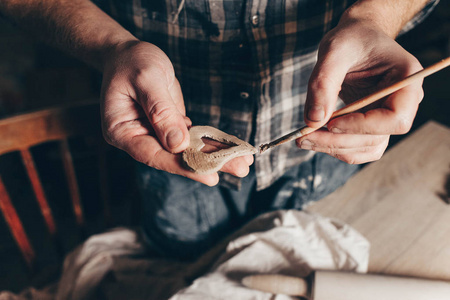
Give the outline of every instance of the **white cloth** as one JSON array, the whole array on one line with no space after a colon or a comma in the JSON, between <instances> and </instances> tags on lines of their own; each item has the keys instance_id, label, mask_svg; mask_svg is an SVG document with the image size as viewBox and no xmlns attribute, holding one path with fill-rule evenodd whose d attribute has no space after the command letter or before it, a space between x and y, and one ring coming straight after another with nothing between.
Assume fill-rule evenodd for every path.
<instances>
[{"instance_id":1,"label":"white cloth","mask_svg":"<svg viewBox=\"0 0 450 300\"><path fill-rule=\"evenodd\" d=\"M241 279L247 275L272 273L303 277L307 276L312 270L340 270L362 272L367 272L369 253L369 242L354 229L338 221L291 210L292 211L280 211L267 214L254 221L251 225L260 229L253 228L249 234L241 236L229 243L226 251L210 273L194 281L192 285L177 293L171 300L210 299L252 299L256 300L271 299L298 299L283 295L278 295L252 290L240 284Z\"/></svg>"},{"instance_id":2,"label":"white cloth","mask_svg":"<svg viewBox=\"0 0 450 300\"><path fill-rule=\"evenodd\" d=\"M41 290L29 289L18 295L7 292L0 292L0 300L49 300L128 299L166 299L172 296L171 300L206 299L292 299L288 296L271 294L249 289L241 285L240 281L243 276L262 273L274 273L304 277L315 269L341 270L363 272L367 271L369 252L369 242L351 227L340 222L294 210L272 212L261 216L243 227L235 236L207 274L198 278L189 286L190 277L203 267L190 264L149 257L139 234L131 229L120 229L93 236L68 255L64 263L63 274L58 284ZM197 265L201 265L205 263L198 260Z\"/></svg>"}]
</instances>

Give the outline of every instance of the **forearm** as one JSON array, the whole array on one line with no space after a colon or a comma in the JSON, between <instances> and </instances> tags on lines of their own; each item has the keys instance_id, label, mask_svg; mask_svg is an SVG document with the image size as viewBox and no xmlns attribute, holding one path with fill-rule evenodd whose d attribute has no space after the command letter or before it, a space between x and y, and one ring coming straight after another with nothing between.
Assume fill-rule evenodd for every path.
<instances>
[{"instance_id":1,"label":"forearm","mask_svg":"<svg viewBox=\"0 0 450 300\"><path fill-rule=\"evenodd\" d=\"M376 26L392 38L396 37L406 23L416 15L430 0L394 0L396 1L388 0L359 0L345 12L341 19L341 22L361 21L366 21Z\"/></svg>"},{"instance_id":2,"label":"forearm","mask_svg":"<svg viewBox=\"0 0 450 300\"><path fill-rule=\"evenodd\" d=\"M0 0L0 9L3 15L25 30L43 40L82 60L100 70L103 70L104 58L107 54L109 50L124 42L136 40L135 37L91 2L87 0Z\"/></svg>"}]
</instances>

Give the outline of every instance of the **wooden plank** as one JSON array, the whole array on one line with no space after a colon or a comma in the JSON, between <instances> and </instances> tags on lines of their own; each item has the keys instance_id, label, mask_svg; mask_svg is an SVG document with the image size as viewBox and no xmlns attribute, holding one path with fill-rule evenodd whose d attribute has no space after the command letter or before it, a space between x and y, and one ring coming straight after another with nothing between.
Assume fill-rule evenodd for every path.
<instances>
[{"instance_id":1,"label":"wooden plank","mask_svg":"<svg viewBox=\"0 0 450 300\"><path fill-rule=\"evenodd\" d=\"M13 205L0 176L0 209L2 212L6 222L20 250L25 261L30 269L32 270L35 259L35 253L32 247L28 237L25 231L22 223Z\"/></svg>"},{"instance_id":2,"label":"wooden plank","mask_svg":"<svg viewBox=\"0 0 450 300\"><path fill-rule=\"evenodd\" d=\"M71 106L53 108L2 119L0 119L0 136L1 140L0 147L0 155L6 153L23 149L29 148L40 143L55 140L60 140L75 135L88 133L100 136L100 122L99 107L98 103L93 103L90 101L87 103L83 102L75 104Z\"/></svg>"},{"instance_id":3,"label":"wooden plank","mask_svg":"<svg viewBox=\"0 0 450 300\"><path fill-rule=\"evenodd\" d=\"M38 174L31 154L29 150L25 149L20 151L21 156L35 195L43 217L50 234L53 236L56 232L56 225L49 205L45 194L42 185L41 181Z\"/></svg>"},{"instance_id":4,"label":"wooden plank","mask_svg":"<svg viewBox=\"0 0 450 300\"><path fill-rule=\"evenodd\" d=\"M445 189L450 171L450 129L438 124L430 122L408 137L386 153L382 159L369 165L347 182L341 189L308 207L308 211L339 219L351 225L366 237L371 243L369 270L371 272L450 280L450 206L439 196L446 193Z\"/></svg>"}]
</instances>

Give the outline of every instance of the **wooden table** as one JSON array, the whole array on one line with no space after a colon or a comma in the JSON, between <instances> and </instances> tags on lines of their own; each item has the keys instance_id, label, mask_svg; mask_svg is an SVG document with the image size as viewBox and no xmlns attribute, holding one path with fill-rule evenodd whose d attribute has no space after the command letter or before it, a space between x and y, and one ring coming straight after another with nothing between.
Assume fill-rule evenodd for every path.
<instances>
[{"instance_id":1,"label":"wooden table","mask_svg":"<svg viewBox=\"0 0 450 300\"><path fill-rule=\"evenodd\" d=\"M351 179L341 188L324 199L308 207L308 211L339 219L351 225L368 239L371 244L369 272L450 280L450 207L448 203L450 184L450 129L433 122L429 122L387 152L382 159L369 165Z\"/></svg>"}]
</instances>

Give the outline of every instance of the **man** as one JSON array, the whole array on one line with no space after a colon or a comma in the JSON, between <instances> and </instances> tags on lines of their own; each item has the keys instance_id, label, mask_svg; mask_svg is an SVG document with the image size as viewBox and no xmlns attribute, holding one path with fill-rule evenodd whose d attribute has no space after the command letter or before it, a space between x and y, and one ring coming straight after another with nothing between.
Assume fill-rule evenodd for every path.
<instances>
[{"instance_id":1,"label":"man","mask_svg":"<svg viewBox=\"0 0 450 300\"><path fill-rule=\"evenodd\" d=\"M386 150L390 134L403 134L409 130L423 95L420 83L411 85L387 97L367 110L328 121L340 96L347 104L422 69L418 61L394 41L395 37L425 16L438 1L420 0L378 0L342 1L323 0L271 1L233 0L229 1L159 0L98 1L104 12L88 0L2 0L0 4L1 11L20 26L92 65L103 73L101 101L103 131L106 140L142 163L138 168L144 206L143 227L150 244L162 253L185 258L194 257L231 231L258 214L273 209L300 208L308 202L320 199L345 182L357 170L355 165L379 159ZM326 128L255 157L255 165L251 156L236 158L224 166L220 186L218 174L198 175L183 168L179 155L189 144L188 128L192 125L212 125L256 145L268 142L304 125Z\"/></svg>"}]
</instances>

